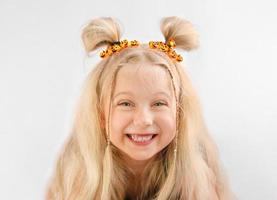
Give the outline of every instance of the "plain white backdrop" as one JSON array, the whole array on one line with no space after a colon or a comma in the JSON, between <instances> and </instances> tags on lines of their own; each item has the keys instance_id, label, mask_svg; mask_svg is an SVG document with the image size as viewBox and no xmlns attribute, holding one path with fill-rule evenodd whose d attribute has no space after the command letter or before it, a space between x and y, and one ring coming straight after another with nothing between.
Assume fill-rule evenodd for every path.
<instances>
[{"instance_id":1,"label":"plain white backdrop","mask_svg":"<svg viewBox=\"0 0 277 200\"><path fill-rule=\"evenodd\" d=\"M200 35L200 49L190 53L178 51L185 57L184 64L199 95L207 125L219 148L222 162L228 174L233 190L241 200L277 200L277 80L277 44L276 1L243 0L172 0L108 1L36 0L17 1L13 0L0 0L0 196L0 200L33 200L44 199L45 186L52 172L57 154L69 133L73 111L80 88L85 76L100 59L97 52L92 58L86 58L80 36L82 28L90 19L100 16L110 16L118 18L124 27L123 38L134 39L144 42L151 40L163 40L159 27L159 22L162 17L176 15L187 19L194 24Z\"/></svg>"}]
</instances>

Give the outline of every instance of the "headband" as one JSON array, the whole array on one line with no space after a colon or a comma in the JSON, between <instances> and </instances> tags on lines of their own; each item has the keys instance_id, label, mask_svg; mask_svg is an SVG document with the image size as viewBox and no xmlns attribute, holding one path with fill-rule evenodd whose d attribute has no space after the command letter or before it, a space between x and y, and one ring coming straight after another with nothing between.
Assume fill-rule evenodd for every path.
<instances>
[{"instance_id":1,"label":"headband","mask_svg":"<svg viewBox=\"0 0 277 200\"><path fill-rule=\"evenodd\" d=\"M170 58L179 62L180 62L183 60L182 56L176 53L174 49L176 46L174 39L170 39L165 43L161 41L150 41L149 43L149 47L152 49L157 49L167 54ZM135 47L139 46L139 42L136 40L129 41L125 39L125 40L120 41L111 43L107 48L108 49L104 50L100 53L100 57L103 58L113 55L115 53L119 52L123 49L130 47Z\"/></svg>"}]
</instances>

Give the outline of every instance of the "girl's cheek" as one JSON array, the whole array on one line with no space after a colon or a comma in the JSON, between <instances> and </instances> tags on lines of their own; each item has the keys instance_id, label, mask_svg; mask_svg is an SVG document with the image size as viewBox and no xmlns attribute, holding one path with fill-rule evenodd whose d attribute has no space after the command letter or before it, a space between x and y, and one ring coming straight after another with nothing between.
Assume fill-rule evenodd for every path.
<instances>
[{"instance_id":1,"label":"girl's cheek","mask_svg":"<svg viewBox=\"0 0 277 200\"><path fill-rule=\"evenodd\" d=\"M169 110L163 112L159 112L155 114L155 118L160 121L170 121L175 120L176 117L174 112L173 112Z\"/></svg>"},{"instance_id":2,"label":"girl's cheek","mask_svg":"<svg viewBox=\"0 0 277 200\"><path fill-rule=\"evenodd\" d=\"M113 118L120 119L127 119L132 117L132 112L126 112L118 110L116 110L113 115L115 117Z\"/></svg>"},{"instance_id":3,"label":"girl's cheek","mask_svg":"<svg viewBox=\"0 0 277 200\"><path fill-rule=\"evenodd\" d=\"M132 122L132 115L130 113L126 113L116 112L113 114L113 118L112 121L115 127L118 127L119 130L121 127L121 129L125 127Z\"/></svg>"},{"instance_id":4,"label":"girl's cheek","mask_svg":"<svg viewBox=\"0 0 277 200\"><path fill-rule=\"evenodd\" d=\"M176 127L176 119L175 121L176 117L175 118L174 114L170 113L165 114L164 112L164 114L156 115L156 118L155 119L158 124L162 126L165 126L166 128L173 129Z\"/></svg>"}]
</instances>

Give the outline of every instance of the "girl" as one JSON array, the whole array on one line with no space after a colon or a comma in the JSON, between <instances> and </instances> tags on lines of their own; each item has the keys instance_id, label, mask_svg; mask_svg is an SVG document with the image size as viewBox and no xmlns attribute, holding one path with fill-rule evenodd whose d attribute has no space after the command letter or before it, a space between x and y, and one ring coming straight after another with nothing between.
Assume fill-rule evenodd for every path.
<instances>
[{"instance_id":1,"label":"girl","mask_svg":"<svg viewBox=\"0 0 277 200\"><path fill-rule=\"evenodd\" d=\"M206 128L201 112L201 108L196 94L181 64L182 57L175 52L175 47L188 51L198 47L198 36L191 23L178 17L166 17L161 22L161 29L165 39L164 43L160 41L156 42L152 41L147 44L141 44L137 41L120 40L121 31L117 22L112 18L98 18L93 20L83 29L82 38L87 53L92 52L104 45L108 48L101 53L102 60L87 76L76 112L71 134L66 142L58 159L54 175L49 183L46 196L47 200L146 200L228 200L234 198L220 165L217 149Z\"/></svg>"}]
</instances>

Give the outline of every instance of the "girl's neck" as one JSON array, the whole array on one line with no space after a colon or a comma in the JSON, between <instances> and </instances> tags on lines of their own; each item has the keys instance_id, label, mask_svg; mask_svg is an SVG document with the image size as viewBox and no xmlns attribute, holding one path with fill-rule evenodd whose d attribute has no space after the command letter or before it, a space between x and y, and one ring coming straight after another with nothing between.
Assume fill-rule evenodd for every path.
<instances>
[{"instance_id":1,"label":"girl's neck","mask_svg":"<svg viewBox=\"0 0 277 200\"><path fill-rule=\"evenodd\" d=\"M130 157L129 156L125 154L124 157L124 162L126 166L128 166L129 169L133 172L135 176L139 178L142 174L146 166L153 158L151 158L147 160L135 160Z\"/></svg>"},{"instance_id":2,"label":"girl's neck","mask_svg":"<svg viewBox=\"0 0 277 200\"><path fill-rule=\"evenodd\" d=\"M143 176L144 170L146 166L150 161L152 159L140 161L141 160L134 160L128 156L124 156L125 164L126 164L132 173L131 172L129 179L128 177L128 182L127 187L126 194L129 200L135 200L140 196L142 188L141 184Z\"/></svg>"},{"instance_id":3,"label":"girl's neck","mask_svg":"<svg viewBox=\"0 0 277 200\"><path fill-rule=\"evenodd\" d=\"M140 183L141 180L140 177L136 177L134 178L130 178L128 181L128 185L126 190L126 194L128 198L127 199L133 200L137 199L137 198L141 192L141 188Z\"/></svg>"}]
</instances>

